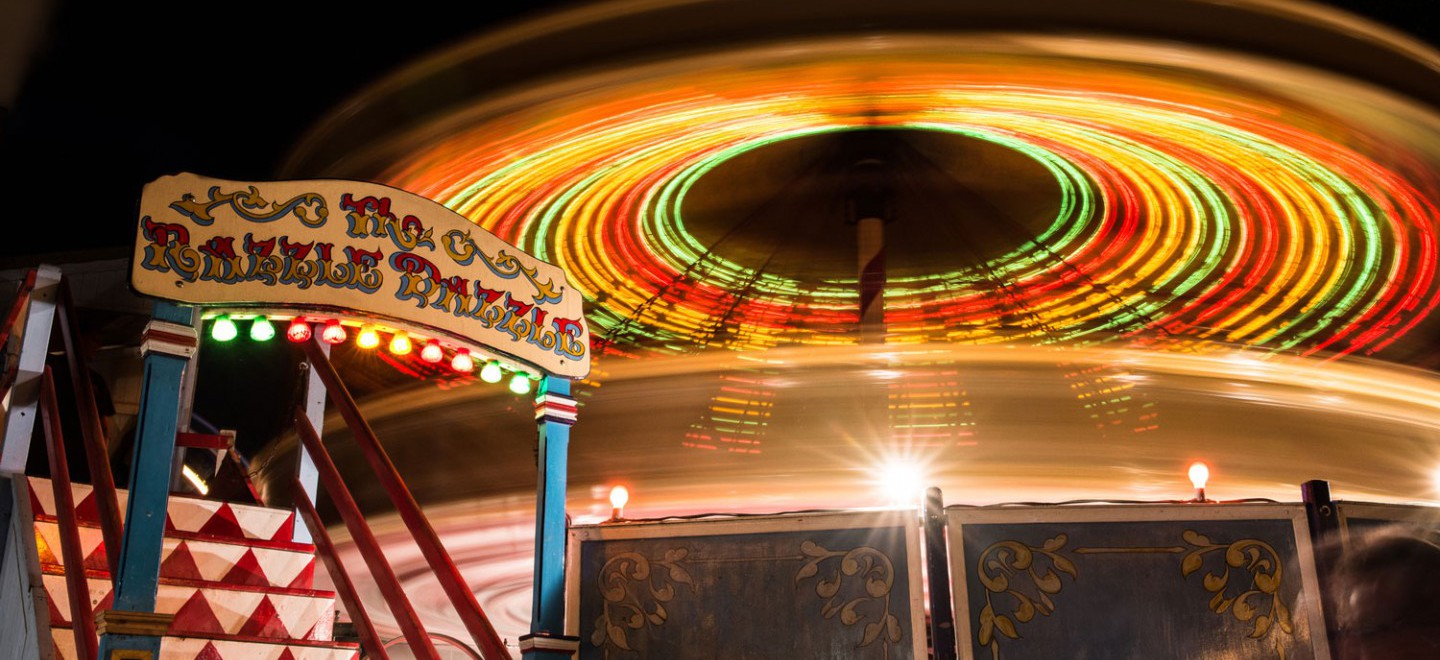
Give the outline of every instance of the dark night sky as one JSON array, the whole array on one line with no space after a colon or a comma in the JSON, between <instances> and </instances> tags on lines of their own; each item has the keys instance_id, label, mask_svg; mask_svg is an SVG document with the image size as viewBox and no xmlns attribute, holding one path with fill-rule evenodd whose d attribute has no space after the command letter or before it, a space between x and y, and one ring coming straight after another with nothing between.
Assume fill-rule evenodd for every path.
<instances>
[{"instance_id":1,"label":"dark night sky","mask_svg":"<svg viewBox=\"0 0 1440 660\"><path fill-rule=\"evenodd\" d=\"M0 258L128 245L140 185L164 173L188 170L222 178L269 179L290 145L325 112L387 71L476 32L544 8L575 4L551 1L520 4L408 2L386 6L383 13L358 10L359 4L274 2L192 3L169 9L144 3L85 3L57 0L58 6L17 101L0 126L0 198L5 200L8 237L0 243ZM1434 43L1440 42L1440 26L1424 13L1433 0L1345 0L1335 3ZM89 233L53 231L61 220L92 228Z\"/></svg>"}]
</instances>

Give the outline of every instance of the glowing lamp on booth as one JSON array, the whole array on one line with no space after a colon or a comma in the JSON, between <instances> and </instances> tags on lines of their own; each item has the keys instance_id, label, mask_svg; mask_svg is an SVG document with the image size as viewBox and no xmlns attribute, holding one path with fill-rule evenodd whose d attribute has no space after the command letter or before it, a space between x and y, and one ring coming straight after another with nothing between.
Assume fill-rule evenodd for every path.
<instances>
[{"instance_id":1,"label":"glowing lamp on booth","mask_svg":"<svg viewBox=\"0 0 1440 660\"><path fill-rule=\"evenodd\" d=\"M249 334L251 340L259 342L265 342L273 339L276 333L273 324L263 315L255 318L251 324Z\"/></svg>"},{"instance_id":2,"label":"glowing lamp on booth","mask_svg":"<svg viewBox=\"0 0 1440 660\"><path fill-rule=\"evenodd\" d=\"M498 361L492 360L487 362L480 372L480 376L481 380L487 383L497 383L504 377Z\"/></svg>"},{"instance_id":3,"label":"glowing lamp on booth","mask_svg":"<svg viewBox=\"0 0 1440 660\"><path fill-rule=\"evenodd\" d=\"M312 330L309 324L301 317L297 317L292 320L287 329L286 334L289 341L296 343L301 343L309 340L312 335Z\"/></svg>"},{"instance_id":4,"label":"glowing lamp on booth","mask_svg":"<svg viewBox=\"0 0 1440 660\"><path fill-rule=\"evenodd\" d=\"M430 339L421 351L420 356L423 361L433 364L438 363L443 359L443 350L437 340Z\"/></svg>"},{"instance_id":5,"label":"glowing lamp on booth","mask_svg":"<svg viewBox=\"0 0 1440 660\"><path fill-rule=\"evenodd\" d=\"M529 376L523 373L517 372L512 377L509 383L509 387L510 391L516 394L525 394L530 392L531 388Z\"/></svg>"},{"instance_id":6,"label":"glowing lamp on booth","mask_svg":"<svg viewBox=\"0 0 1440 660\"><path fill-rule=\"evenodd\" d=\"M1208 466L1202 462L1195 462L1189 466L1188 473L1189 478L1196 492L1195 502L1207 502L1205 490L1210 474Z\"/></svg>"},{"instance_id":7,"label":"glowing lamp on booth","mask_svg":"<svg viewBox=\"0 0 1440 660\"><path fill-rule=\"evenodd\" d=\"M413 344L406 333L402 332L397 332L392 338L389 344L389 351L393 354L399 356L407 355L413 351Z\"/></svg>"},{"instance_id":8,"label":"glowing lamp on booth","mask_svg":"<svg viewBox=\"0 0 1440 660\"><path fill-rule=\"evenodd\" d=\"M234 322L226 315L221 315L212 322L211 331L211 338L220 342L227 342L235 339L238 335L238 330Z\"/></svg>"},{"instance_id":9,"label":"glowing lamp on booth","mask_svg":"<svg viewBox=\"0 0 1440 660\"><path fill-rule=\"evenodd\" d=\"M611 521L618 521L623 520L623 510L629 499L629 489L622 485L617 485L611 489L609 499L612 506L612 512Z\"/></svg>"},{"instance_id":10,"label":"glowing lamp on booth","mask_svg":"<svg viewBox=\"0 0 1440 660\"><path fill-rule=\"evenodd\" d=\"M461 348L452 359L451 366L454 371L461 373L469 373L473 371L474 365L473 359L467 349Z\"/></svg>"},{"instance_id":11,"label":"glowing lamp on booth","mask_svg":"<svg viewBox=\"0 0 1440 660\"><path fill-rule=\"evenodd\" d=\"M366 326L357 334L356 343L357 347L365 349L373 349L379 346L381 340L378 331L372 327Z\"/></svg>"},{"instance_id":12,"label":"glowing lamp on booth","mask_svg":"<svg viewBox=\"0 0 1440 660\"><path fill-rule=\"evenodd\" d=\"M331 319L326 321L321 336L321 340L331 345L343 343L347 337L347 332L338 320Z\"/></svg>"}]
</instances>

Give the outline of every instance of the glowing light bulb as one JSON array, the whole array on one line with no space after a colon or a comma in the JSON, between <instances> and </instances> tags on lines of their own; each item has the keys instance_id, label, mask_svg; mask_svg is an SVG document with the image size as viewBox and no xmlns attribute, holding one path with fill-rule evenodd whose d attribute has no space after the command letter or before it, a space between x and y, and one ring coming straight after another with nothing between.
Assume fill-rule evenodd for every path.
<instances>
[{"instance_id":1,"label":"glowing light bulb","mask_svg":"<svg viewBox=\"0 0 1440 660\"><path fill-rule=\"evenodd\" d=\"M480 375L481 380L488 383L497 383L503 378L503 373L498 361L490 360L482 369Z\"/></svg>"},{"instance_id":2,"label":"glowing light bulb","mask_svg":"<svg viewBox=\"0 0 1440 660\"><path fill-rule=\"evenodd\" d=\"M531 388L530 381L527 375L518 371L512 377L509 383L509 387L510 391L516 394L525 394L529 392Z\"/></svg>"},{"instance_id":3,"label":"glowing light bulb","mask_svg":"<svg viewBox=\"0 0 1440 660\"><path fill-rule=\"evenodd\" d=\"M389 350L392 354L401 356L410 354L413 349L413 344L406 333L402 332L398 332L393 336L389 345Z\"/></svg>"},{"instance_id":4,"label":"glowing light bulb","mask_svg":"<svg viewBox=\"0 0 1440 660\"><path fill-rule=\"evenodd\" d=\"M369 326L364 326L358 334L356 340L356 346L365 349L373 349L380 344L380 337L378 331Z\"/></svg>"},{"instance_id":5,"label":"glowing light bulb","mask_svg":"<svg viewBox=\"0 0 1440 660\"><path fill-rule=\"evenodd\" d=\"M301 317L296 317L291 322L287 329L286 334L290 342L299 343L310 340L312 334L312 330L309 324Z\"/></svg>"},{"instance_id":6,"label":"glowing light bulb","mask_svg":"<svg viewBox=\"0 0 1440 660\"><path fill-rule=\"evenodd\" d=\"M265 342L273 339L276 333L274 326L264 315L255 318L252 322L250 327L249 336L251 340L259 342Z\"/></svg>"},{"instance_id":7,"label":"glowing light bulb","mask_svg":"<svg viewBox=\"0 0 1440 660\"><path fill-rule=\"evenodd\" d=\"M617 485L611 489L609 496L610 503L612 504L612 515L611 520L617 521L623 519L623 510L629 499L629 491L624 485Z\"/></svg>"},{"instance_id":8,"label":"glowing light bulb","mask_svg":"<svg viewBox=\"0 0 1440 660\"><path fill-rule=\"evenodd\" d=\"M235 339L238 335L238 330L234 322L227 315L221 315L212 322L211 333L211 338L220 342L227 342Z\"/></svg>"},{"instance_id":9,"label":"glowing light bulb","mask_svg":"<svg viewBox=\"0 0 1440 660\"><path fill-rule=\"evenodd\" d=\"M422 350L420 356L423 361L434 364L440 362L443 358L443 350L437 340L431 339L426 344Z\"/></svg>"},{"instance_id":10,"label":"glowing light bulb","mask_svg":"<svg viewBox=\"0 0 1440 660\"><path fill-rule=\"evenodd\" d=\"M338 320L331 319L326 321L320 338L325 342L331 344L339 344L344 342L347 337L347 333L343 326L341 326Z\"/></svg>"},{"instance_id":11,"label":"glowing light bulb","mask_svg":"<svg viewBox=\"0 0 1440 660\"><path fill-rule=\"evenodd\" d=\"M1196 491L1196 501L1206 502L1205 489L1210 473L1208 466L1202 462L1195 462L1189 466L1188 472L1188 476L1192 484Z\"/></svg>"},{"instance_id":12,"label":"glowing light bulb","mask_svg":"<svg viewBox=\"0 0 1440 660\"><path fill-rule=\"evenodd\" d=\"M453 370L462 373L468 373L474 370L474 362L467 349L460 348L452 359L451 364Z\"/></svg>"}]
</instances>

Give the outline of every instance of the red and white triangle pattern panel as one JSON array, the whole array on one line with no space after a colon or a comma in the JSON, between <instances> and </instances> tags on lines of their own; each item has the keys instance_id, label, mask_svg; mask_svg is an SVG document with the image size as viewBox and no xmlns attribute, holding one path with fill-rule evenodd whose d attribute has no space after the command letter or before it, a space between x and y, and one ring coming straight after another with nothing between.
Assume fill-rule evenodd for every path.
<instances>
[{"instance_id":1,"label":"red and white triangle pattern panel","mask_svg":"<svg viewBox=\"0 0 1440 660\"><path fill-rule=\"evenodd\" d=\"M356 645L335 643L327 644L305 645L197 638L173 637L162 638L160 660L354 660L359 657ZM78 660L71 631L64 629L52 629L52 636L55 646L56 660Z\"/></svg>"},{"instance_id":2,"label":"red and white triangle pattern panel","mask_svg":"<svg viewBox=\"0 0 1440 660\"><path fill-rule=\"evenodd\" d=\"M249 546L243 541L222 542L193 539L179 539L166 537L163 544L160 574L162 578L220 583L259 587L310 589L313 585L315 558L308 552L277 548ZM63 566L58 523L38 520L35 524L37 546L42 570L48 573L63 573ZM85 568L90 571L108 572L102 533L98 527L81 526L79 533Z\"/></svg>"},{"instance_id":3,"label":"red and white triangle pattern panel","mask_svg":"<svg viewBox=\"0 0 1440 660\"><path fill-rule=\"evenodd\" d=\"M328 592L278 593L274 590L239 590L232 588L210 588L161 583L158 588L156 612L175 615L168 632L173 635L236 636L254 638L330 641L335 615L334 596ZM51 626L69 626L70 600L63 575L44 575L44 582L51 605ZM113 600L109 580L91 579L88 583L92 608L97 612L110 608Z\"/></svg>"},{"instance_id":4,"label":"red and white triangle pattern panel","mask_svg":"<svg viewBox=\"0 0 1440 660\"><path fill-rule=\"evenodd\" d=\"M176 496L171 496L169 501L166 530L213 536L272 541L288 541L292 539L294 524L294 511ZM54 517L56 513L52 487L48 479L30 478L29 482L33 511L36 516ZM98 509L90 485L73 484L77 520L81 523L99 523ZM118 491L119 505L122 511L126 508L127 491Z\"/></svg>"}]
</instances>

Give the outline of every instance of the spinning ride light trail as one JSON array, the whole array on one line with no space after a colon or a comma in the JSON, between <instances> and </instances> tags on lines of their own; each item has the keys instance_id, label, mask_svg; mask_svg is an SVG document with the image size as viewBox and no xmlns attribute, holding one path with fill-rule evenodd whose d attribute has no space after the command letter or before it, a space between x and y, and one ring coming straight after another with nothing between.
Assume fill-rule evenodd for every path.
<instances>
[{"instance_id":1,"label":"spinning ride light trail","mask_svg":"<svg viewBox=\"0 0 1440 660\"><path fill-rule=\"evenodd\" d=\"M707 328L722 313L736 326L725 345L737 348L854 342L856 285L853 274L807 280L764 272L731 259L691 231L684 212L687 194L709 171L748 152L786 140L866 128L957 134L1016 150L1047 170L1060 190L1059 211L1046 229L998 258L890 280L885 293L892 343L937 340L979 344L1000 341L1085 342L1124 337L1154 345L1191 349L1215 341L1286 350L1374 353L1410 330L1437 304L1435 177L1429 159L1390 136L1348 123L1337 113L1216 75L1159 71L1137 66L1030 56L945 57L898 48L880 55L842 56L685 72L683 85L663 75L635 81L544 108L543 119L518 130L513 115L494 118L436 140L382 176L389 183L439 199L487 228L566 269L586 294L601 336L632 333L647 343L681 350L708 342ZM997 319L1018 305L1026 314L1021 327L1001 328Z\"/></svg>"}]
</instances>

